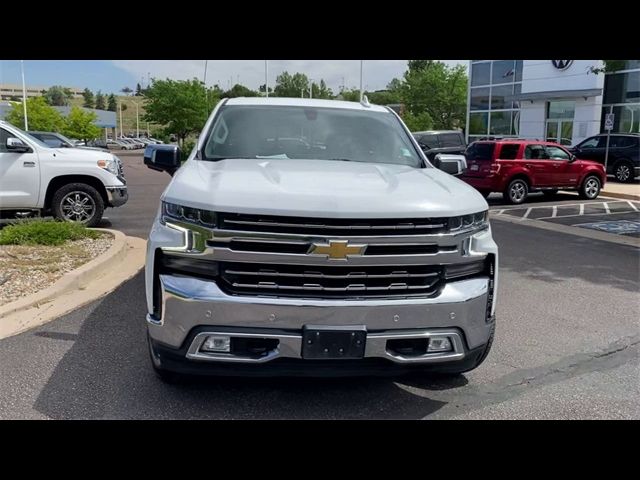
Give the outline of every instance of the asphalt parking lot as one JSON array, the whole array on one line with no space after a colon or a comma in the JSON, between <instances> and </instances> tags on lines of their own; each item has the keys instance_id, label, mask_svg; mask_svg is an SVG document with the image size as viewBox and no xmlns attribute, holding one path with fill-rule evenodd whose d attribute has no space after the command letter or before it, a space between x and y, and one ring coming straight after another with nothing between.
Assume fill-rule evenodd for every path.
<instances>
[{"instance_id":1,"label":"asphalt parking lot","mask_svg":"<svg viewBox=\"0 0 640 480\"><path fill-rule=\"evenodd\" d=\"M265 419L269 418L356 419L550 419L604 418L615 419L640 418L640 301L638 295L640 276L640 254L637 247L537 228L524 219L518 223L500 221L500 215L518 216L515 210L494 215L491 226L501 254L496 341L487 361L476 370L452 380L421 375L394 378L318 379L295 378L273 379L209 379L182 385L165 385L156 378L148 363L145 335L144 281L142 272L105 297L41 327L0 341L0 418L165 419ZM159 196L170 176L144 168L140 155L124 155L131 200L124 208L109 210L103 226L119 229L130 235L145 237L156 213ZM610 212L598 211L588 215L568 216L580 203L575 195L561 194L552 202L532 196L524 211L545 221L591 223L611 218L638 219L637 212L613 213L620 206L608 201ZM511 209L493 197L488 200L494 211Z\"/></svg>"}]
</instances>

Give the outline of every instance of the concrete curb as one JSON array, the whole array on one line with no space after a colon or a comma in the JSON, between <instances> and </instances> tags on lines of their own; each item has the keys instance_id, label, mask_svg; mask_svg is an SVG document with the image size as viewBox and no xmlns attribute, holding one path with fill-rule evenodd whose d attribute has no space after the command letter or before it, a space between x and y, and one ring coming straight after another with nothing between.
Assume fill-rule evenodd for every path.
<instances>
[{"instance_id":1,"label":"concrete curb","mask_svg":"<svg viewBox=\"0 0 640 480\"><path fill-rule=\"evenodd\" d=\"M125 236L122 232L106 229L96 229L114 235L114 242L108 250L84 265L66 274L50 287L0 307L0 339L20 333L26 330L43 324L97 299L113 290L137 273L144 265L146 241L139 238Z\"/></svg>"},{"instance_id":2,"label":"concrete curb","mask_svg":"<svg viewBox=\"0 0 640 480\"><path fill-rule=\"evenodd\" d=\"M611 192L605 190L601 190L600 195L607 197L622 199L640 201L640 195L626 194L625 193Z\"/></svg>"}]
</instances>

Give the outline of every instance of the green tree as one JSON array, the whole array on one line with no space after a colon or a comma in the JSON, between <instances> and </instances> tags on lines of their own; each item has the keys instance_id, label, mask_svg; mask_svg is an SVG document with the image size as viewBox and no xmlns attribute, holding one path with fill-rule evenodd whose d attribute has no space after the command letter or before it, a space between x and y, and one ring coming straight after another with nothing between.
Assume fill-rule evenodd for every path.
<instances>
[{"instance_id":1,"label":"green tree","mask_svg":"<svg viewBox=\"0 0 640 480\"><path fill-rule=\"evenodd\" d=\"M383 91L371 92L365 92L366 95L370 103L380 105L396 104L401 102L401 96L399 92L388 90L381 90Z\"/></svg>"},{"instance_id":2,"label":"green tree","mask_svg":"<svg viewBox=\"0 0 640 480\"><path fill-rule=\"evenodd\" d=\"M110 111L116 111L117 109L117 102L115 97L113 93L108 96L107 105L107 110Z\"/></svg>"},{"instance_id":3,"label":"green tree","mask_svg":"<svg viewBox=\"0 0 640 480\"><path fill-rule=\"evenodd\" d=\"M412 132L433 129L433 121L427 112L423 112L416 115L414 115L406 110L401 116L403 121Z\"/></svg>"},{"instance_id":4,"label":"green tree","mask_svg":"<svg viewBox=\"0 0 640 480\"><path fill-rule=\"evenodd\" d=\"M326 99L330 99L334 97L334 95L331 89L327 87L325 81L321 78L320 84L312 83L312 94L313 98Z\"/></svg>"},{"instance_id":5,"label":"green tree","mask_svg":"<svg viewBox=\"0 0 640 480\"><path fill-rule=\"evenodd\" d=\"M64 121L62 131L63 134L71 138L82 139L86 141L96 138L100 135L100 128L96 126L94 123L98 116L93 112L84 110L76 106L73 106Z\"/></svg>"},{"instance_id":6,"label":"green tree","mask_svg":"<svg viewBox=\"0 0 640 480\"><path fill-rule=\"evenodd\" d=\"M128 95L134 91L130 88L126 86L122 88L121 91L123 93L126 95Z\"/></svg>"},{"instance_id":7,"label":"green tree","mask_svg":"<svg viewBox=\"0 0 640 480\"><path fill-rule=\"evenodd\" d=\"M259 87L259 92L264 93L266 89L266 84L261 84ZM271 93L273 92L273 88L271 87L269 87L269 93Z\"/></svg>"},{"instance_id":8,"label":"green tree","mask_svg":"<svg viewBox=\"0 0 640 480\"><path fill-rule=\"evenodd\" d=\"M350 89L343 89L337 98L346 101L360 102L360 90L358 89L352 88Z\"/></svg>"},{"instance_id":9,"label":"green tree","mask_svg":"<svg viewBox=\"0 0 640 480\"><path fill-rule=\"evenodd\" d=\"M43 94L47 103L52 106L64 106L68 105L70 100L73 96L69 89L61 86L52 86Z\"/></svg>"},{"instance_id":10,"label":"green tree","mask_svg":"<svg viewBox=\"0 0 640 480\"><path fill-rule=\"evenodd\" d=\"M140 83L137 83L135 92L135 96L141 96L142 94L142 89Z\"/></svg>"},{"instance_id":11,"label":"green tree","mask_svg":"<svg viewBox=\"0 0 640 480\"><path fill-rule=\"evenodd\" d=\"M236 84L229 90L222 93L219 98L226 98L247 97L255 97L259 95L259 93L250 89L244 85Z\"/></svg>"},{"instance_id":12,"label":"green tree","mask_svg":"<svg viewBox=\"0 0 640 480\"><path fill-rule=\"evenodd\" d=\"M27 106L28 126L30 130L47 131L58 132L62 129L64 122L62 115L54 108L46 103L45 97L33 97L27 99L26 106ZM6 120L10 123L20 128L24 128L24 116L22 103L12 102L11 107L7 115Z\"/></svg>"},{"instance_id":13,"label":"green tree","mask_svg":"<svg viewBox=\"0 0 640 480\"><path fill-rule=\"evenodd\" d=\"M276 85L274 89L274 96L281 97L293 97L308 96L309 88L309 81L306 75L299 73L292 75L285 71L276 78Z\"/></svg>"},{"instance_id":14,"label":"green tree","mask_svg":"<svg viewBox=\"0 0 640 480\"><path fill-rule=\"evenodd\" d=\"M195 78L187 81L163 80L155 80L146 93L147 102L145 108L144 120L165 126L165 132L177 135L180 145L184 145L184 140L189 134L199 132L203 127L210 110L217 101L217 97L212 99L213 89L207 91L202 83Z\"/></svg>"},{"instance_id":15,"label":"green tree","mask_svg":"<svg viewBox=\"0 0 640 480\"><path fill-rule=\"evenodd\" d=\"M83 107L90 108L94 108L95 103L94 102L94 96L92 91L87 88L85 88L82 95L83 95L84 100L83 105Z\"/></svg>"},{"instance_id":16,"label":"green tree","mask_svg":"<svg viewBox=\"0 0 640 480\"><path fill-rule=\"evenodd\" d=\"M95 101L95 109L101 110L105 110L106 107L105 102L105 96L101 93L100 89L96 94Z\"/></svg>"},{"instance_id":17,"label":"green tree","mask_svg":"<svg viewBox=\"0 0 640 480\"><path fill-rule=\"evenodd\" d=\"M403 81L399 90L401 102L405 104L408 113L414 117L420 118L420 114L427 113L433 122L433 129L451 129L464 126L466 119L466 101L468 80L465 67L461 65L450 67L442 62L428 60L430 61L409 61L409 69L405 72Z\"/></svg>"}]
</instances>

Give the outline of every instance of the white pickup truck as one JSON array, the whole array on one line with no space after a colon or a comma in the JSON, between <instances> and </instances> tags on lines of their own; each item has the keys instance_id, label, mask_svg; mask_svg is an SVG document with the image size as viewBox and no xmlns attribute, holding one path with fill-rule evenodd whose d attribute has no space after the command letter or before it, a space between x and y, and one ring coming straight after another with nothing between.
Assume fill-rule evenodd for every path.
<instances>
[{"instance_id":1,"label":"white pickup truck","mask_svg":"<svg viewBox=\"0 0 640 480\"><path fill-rule=\"evenodd\" d=\"M121 161L117 156L107 152L68 148L52 148L41 141L10 124L0 121L0 218L10 218L46 215L51 214L57 219L81 222L88 226L95 226L100 222L105 208L122 206L129 199Z\"/></svg>"},{"instance_id":2,"label":"white pickup truck","mask_svg":"<svg viewBox=\"0 0 640 480\"><path fill-rule=\"evenodd\" d=\"M348 375L361 372L386 373L416 369L458 374L475 368L486 358L494 337L498 250L492 238L486 200L473 188L444 171L459 174L465 164L462 155L437 156L432 166L400 118L389 108L362 103L290 98L236 98L221 101L211 115L187 161L181 166L178 146L148 145L144 160L147 167L172 173L174 177L163 194L147 245L146 279L148 336L152 365L162 379L175 380L180 374L261 375Z\"/></svg>"}]
</instances>

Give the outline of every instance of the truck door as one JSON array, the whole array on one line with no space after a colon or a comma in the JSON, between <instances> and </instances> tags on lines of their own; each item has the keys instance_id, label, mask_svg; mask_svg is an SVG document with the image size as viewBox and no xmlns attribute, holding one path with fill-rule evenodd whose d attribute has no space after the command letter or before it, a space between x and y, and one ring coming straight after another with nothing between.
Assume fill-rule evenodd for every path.
<instances>
[{"instance_id":1,"label":"truck door","mask_svg":"<svg viewBox=\"0 0 640 480\"><path fill-rule=\"evenodd\" d=\"M29 208L36 208L38 205L40 185L40 167L37 154L32 147L31 152L15 152L7 150L7 138L17 138L10 132L0 126L0 209Z\"/></svg>"}]
</instances>

